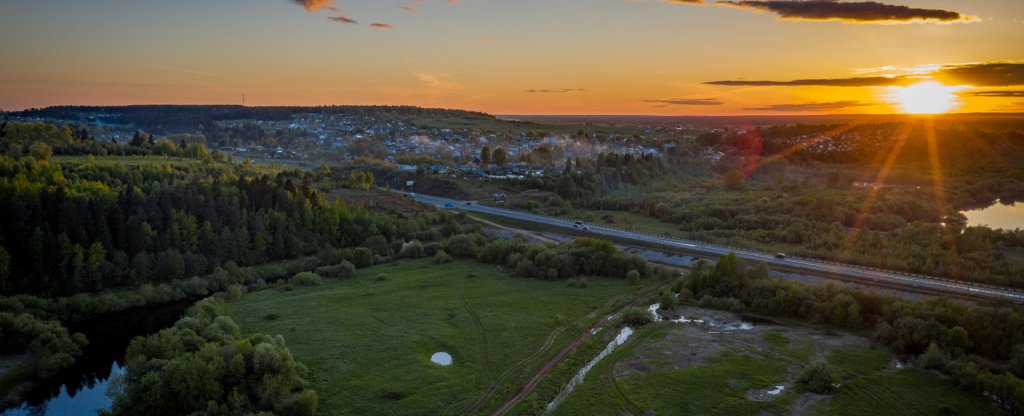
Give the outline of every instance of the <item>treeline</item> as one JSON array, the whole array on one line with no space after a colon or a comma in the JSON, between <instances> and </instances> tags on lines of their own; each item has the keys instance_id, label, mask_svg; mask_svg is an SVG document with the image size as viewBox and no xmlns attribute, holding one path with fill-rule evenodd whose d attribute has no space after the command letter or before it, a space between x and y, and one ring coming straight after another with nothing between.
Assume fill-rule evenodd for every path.
<instances>
[{"instance_id":1,"label":"treeline","mask_svg":"<svg viewBox=\"0 0 1024 416\"><path fill-rule=\"evenodd\" d=\"M200 140L196 140L195 136L188 136L189 140L182 136L176 142L174 137L158 139L152 135L136 131L132 139L126 144L96 140L87 129L41 122L0 122L0 153L16 159L26 155L39 160L46 160L52 155L141 156L157 155L190 158L202 160L220 159L220 155L209 151L206 147L204 138L198 136Z\"/></svg>"},{"instance_id":2,"label":"treeline","mask_svg":"<svg viewBox=\"0 0 1024 416\"><path fill-rule=\"evenodd\" d=\"M281 336L272 337L264 334L244 335L239 327L231 318L223 301L209 298L193 306L187 315L170 328L153 335L134 339L127 350L127 372L121 380L116 381L113 389L114 403L109 415L175 415L190 414L219 415L240 415L261 412L299 416L316 414L318 399L316 392L308 387L309 370L296 362Z\"/></svg>"},{"instance_id":3,"label":"treeline","mask_svg":"<svg viewBox=\"0 0 1024 416\"><path fill-rule=\"evenodd\" d=\"M737 312L791 318L857 330L873 329L873 341L904 357L915 358L922 367L941 371L961 388L987 397L1014 414L1024 414L1024 368L1024 308L1018 305L1002 304L968 304L940 297L914 301L832 284L814 285L771 278L763 264L748 268L731 253L712 266L702 262L696 266L687 280L676 288L681 298L698 301L701 306L721 308Z\"/></svg>"},{"instance_id":4,"label":"treeline","mask_svg":"<svg viewBox=\"0 0 1024 416\"><path fill-rule=\"evenodd\" d=\"M131 106L58 106L31 109L9 113L9 117L38 118L89 122L100 121L107 124L132 125L137 128L161 134L192 133L221 121L247 120L278 121L291 120L295 114L307 113L322 114L338 114L359 117L390 118L413 117L439 117L490 120L495 118L488 114L470 111L408 106L338 106L292 107L281 106L271 107L249 107L234 105L135 105Z\"/></svg>"},{"instance_id":5,"label":"treeline","mask_svg":"<svg viewBox=\"0 0 1024 416\"><path fill-rule=\"evenodd\" d=\"M643 258L635 254L631 255L618 250L608 241L586 238L577 238L572 243L555 245L528 244L521 239L493 239L489 241L479 234L461 234L450 237L445 245L446 253L457 258L475 259L484 263L502 265L506 267L518 276L550 280L572 279L584 276L599 276L628 279L633 283L638 283L641 277L667 277L673 273L666 269L652 266Z\"/></svg>"}]
</instances>

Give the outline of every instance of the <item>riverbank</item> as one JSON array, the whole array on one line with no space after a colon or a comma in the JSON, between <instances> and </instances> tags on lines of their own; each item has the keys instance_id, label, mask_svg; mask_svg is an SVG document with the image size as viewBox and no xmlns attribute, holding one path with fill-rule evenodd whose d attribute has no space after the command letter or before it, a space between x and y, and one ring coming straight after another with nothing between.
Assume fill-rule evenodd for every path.
<instances>
[{"instance_id":1,"label":"riverbank","mask_svg":"<svg viewBox=\"0 0 1024 416\"><path fill-rule=\"evenodd\" d=\"M147 335L133 330L125 332L124 328L137 328L137 325L119 326L106 323L91 326L89 321L102 321L126 315L142 318L153 315L151 309L162 308L178 303L187 304L226 289L230 284L245 285L252 289L290 277L296 273L322 265L323 261L313 256L309 256L217 272L206 276L176 281L156 286L149 285L99 293L85 293L67 297L49 298L22 295L2 298L3 309L14 314L28 313L34 316L58 321L73 333L92 327L109 327L112 332L90 336L86 329L86 337L90 342L81 356L72 367L44 380L36 379L26 365L27 355L7 356L0 358L0 377L0 412L28 402L39 402L53 396L53 392L83 369L81 360L89 360L89 351L96 351L105 356L110 354L111 350L97 349L97 345L109 345L111 337L120 340L114 348L123 361L124 350L135 335ZM93 371L110 371L110 363ZM50 393L33 393L47 387ZM141 311L141 315L133 313L125 314L132 310ZM134 335L122 340L125 333ZM175 323L171 319L164 327Z\"/></svg>"}]
</instances>

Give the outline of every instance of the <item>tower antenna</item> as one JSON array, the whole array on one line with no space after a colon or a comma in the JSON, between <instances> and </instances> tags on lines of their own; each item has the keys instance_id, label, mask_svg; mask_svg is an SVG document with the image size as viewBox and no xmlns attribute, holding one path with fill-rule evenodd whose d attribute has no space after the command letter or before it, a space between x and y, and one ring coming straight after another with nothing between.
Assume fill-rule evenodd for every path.
<instances>
[{"instance_id":1,"label":"tower antenna","mask_svg":"<svg viewBox=\"0 0 1024 416\"><path fill-rule=\"evenodd\" d=\"M242 96L242 105L244 108L245 104L245 93L243 93Z\"/></svg>"}]
</instances>

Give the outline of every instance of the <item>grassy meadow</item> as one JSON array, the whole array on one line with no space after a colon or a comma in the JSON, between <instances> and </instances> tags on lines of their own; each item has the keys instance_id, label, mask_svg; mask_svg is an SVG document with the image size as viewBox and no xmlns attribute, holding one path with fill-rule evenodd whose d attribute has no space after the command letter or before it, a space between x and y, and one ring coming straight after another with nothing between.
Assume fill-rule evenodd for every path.
<instances>
[{"instance_id":1,"label":"grassy meadow","mask_svg":"<svg viewBox=\"0 0 1024 416\"><path fill-rule=\"evenodd\" d=\"M426 259L369 267L350 280L327 279L322 286L289 289L278 287L248 294L229 304L232 313L244 330L283 335L296 358L311 369L312 380L320 398L320 414L392 414L397 415L484 414L502 404L539 365L601 316L629 302L650 286L629 286L624 280L589 278L585 289L569 287L564 281L554 282L513 277L494 266L468 262L437 265ZM451 367L434 364L429 358L436 352L447 352L454 358Z\"/></svg>"}]
</instances>

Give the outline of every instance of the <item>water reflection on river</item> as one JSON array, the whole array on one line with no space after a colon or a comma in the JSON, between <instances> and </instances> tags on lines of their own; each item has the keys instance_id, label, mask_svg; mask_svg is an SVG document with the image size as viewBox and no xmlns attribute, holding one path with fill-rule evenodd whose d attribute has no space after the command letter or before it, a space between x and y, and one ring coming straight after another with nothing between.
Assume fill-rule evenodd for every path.
<instances>
[{"instance_id":1,"label":"water reflection on river","mask_svg":"<svg viewBox=\"0 0 1024 416\"><path fill-rule=\"evenodd\" d=\"M111 377L124 372L123 368L127 346L134 337L151 334L172 325L189 305L188 302L157 307L139 308L90 320L70 326L70 330L85 334L90 343L83 351L83 355L73 367L61 372L52 378L41 382L25 395L25 401L17 407L0 412L0 416L38 416L95 415L99 409L109 409L112 401L106 394Z\"/></svg>"},{"instance_id":2,"label":"water reflection on river","mask_svg":"<svg viewBox=\"0 0 1024 416\"><path fill-rule=\"evenodd\" d=\"M963 211L962 214L966 216L968 225L971 226L986 226L994 229L999 228L1007 230L1024 229L1024 203L1006 205L998 202L988 207L979 209Z\"/></svg>"}]
</instances>

